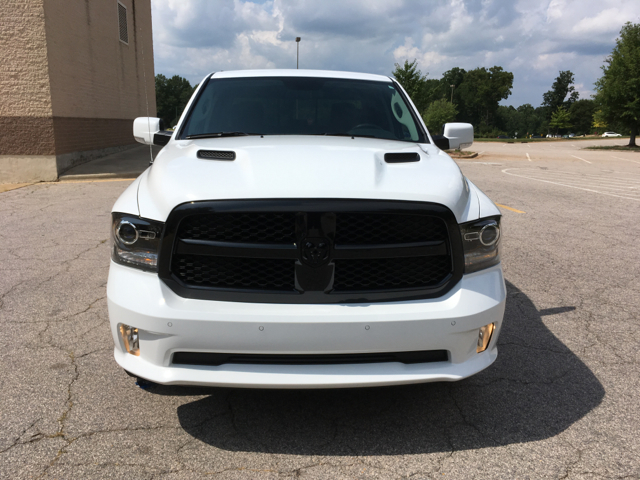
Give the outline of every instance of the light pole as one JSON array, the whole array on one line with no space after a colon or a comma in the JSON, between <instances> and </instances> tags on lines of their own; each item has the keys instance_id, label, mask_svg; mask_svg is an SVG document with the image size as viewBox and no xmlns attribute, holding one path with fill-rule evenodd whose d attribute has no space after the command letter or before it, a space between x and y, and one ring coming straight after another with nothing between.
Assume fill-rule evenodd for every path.
<instances>
[{"instance_id":1,"label":"light pole","mask_svg":"<svg viewBox=\"0 0 640 480\"><path fill-rule=\"evenodd\" d=\"M453 83L451 86L450 84L451 90L451 102L452 104L453 97L453 93L455 86Z\"/></svg>"},{"instance_id":2,"label":"light pole","mask_svg":"<svg viewBox=\"0 0 640 480\"><path fill-rule=\"evenodd\" d=\"M296 67L298 70L299 66L299 45L301 38L302 37L296 37L295 42L296 40L297 48L297 58Z\"/></svg>"}]
</instances>

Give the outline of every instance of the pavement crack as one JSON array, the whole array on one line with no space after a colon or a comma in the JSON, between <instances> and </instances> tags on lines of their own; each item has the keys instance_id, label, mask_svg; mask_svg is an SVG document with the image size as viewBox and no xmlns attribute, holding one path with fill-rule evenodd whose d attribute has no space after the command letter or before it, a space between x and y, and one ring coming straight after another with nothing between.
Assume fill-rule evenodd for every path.
<instances>
[{"instance_id":1,"label":"pavement crack","mask_svg":"<svg viewBox=\"0 0 640 480\"><path fill-rule=\"evenodd\" d=\"M19 442L22 437L27 431L35 426L35 424L41 420L41 418L38 418L38 419L34 421L26 427L23 430L16 438L10 446L4 449L0 450L0 454L4 453L8 451L18 445L20 445L26 443L31 443L31 441L27 442Z\"/></svg>"}]
</instances>

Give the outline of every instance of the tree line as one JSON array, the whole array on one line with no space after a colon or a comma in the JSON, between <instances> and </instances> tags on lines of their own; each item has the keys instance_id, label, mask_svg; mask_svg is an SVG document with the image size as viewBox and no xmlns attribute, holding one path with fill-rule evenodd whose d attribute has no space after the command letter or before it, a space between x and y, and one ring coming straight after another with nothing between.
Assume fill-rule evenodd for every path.
<instances>
[{"instance_id":1,"label":"tree line","mask_svg":"<svg viewBox=\"0 0 640 480\"><path fill-rule=\"evenodd\" d=\"M574 84L574 74L570 71L560 71L549 91L543 94L542 103L537 107L527 103L517 107L499 105L500 101L508 98L512 92L514 75L497 66L487 69L483 67L468 71L456 67L444 73L441 79L428 79L418 70L415 61L405 61L403 65L395 64L396 68L392 74L409 94L431 132L440 134L443 124L449 122L463 122L473 124L477 137L518 136L541 135L571 132L578 135L589 134L606 126L593 126L593 116L596 112L596 102L592 99L580 99Z\"/></svg>"},{"instance_id":2,"label":"tree line","mask_svg":"<svg viewBox=\"0 0 640 480\"><path fill-rule=\"evenodd\" d=\"M568 70L559 72L549 91L543 94L541 104L536 107L528 103L518 107L499 105L500 101L507 99L512 93L514 75L497 65L488 69L483 67L467 71L458 67L446 71L440 79L429 79L417 67L417 61L405 61L403 65L396 64L392 74L409 94L431 132L436 134L441 133L442 127L447 122L463 122L473 124L476 137L495 137L499 136L518 137L568 133L583 135L612 130L622 134L631 136L630 145L635 146L635 138L640 128L640 24L627 23L623 26L613 52L606 58L602 76L595 84L596 94L590 99L580 99L574 84L574 74Z\"/></svg>"}]
</instances>

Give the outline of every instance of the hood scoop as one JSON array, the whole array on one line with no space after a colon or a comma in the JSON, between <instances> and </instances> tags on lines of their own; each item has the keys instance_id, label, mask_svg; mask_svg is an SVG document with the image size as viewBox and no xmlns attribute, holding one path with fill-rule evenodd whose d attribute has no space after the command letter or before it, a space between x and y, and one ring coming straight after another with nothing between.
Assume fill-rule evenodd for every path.
<instances>
[{"instance_id":1,"label":"hood scoop","mask_svg":"<svg viewBox=\"0 0 640 480\"><path fill-rule=\"evenodd\" d=\"M419 153L415 152L404 152L400 153L387 153L383 156L386 163L405 163L416 162L420 161L420 157Z\"/></svg>"},{"instance_id":2,"label":"hood scoop","mask_svg":"<svg viewBox=\"0 0 640 480\"><path fill-rule=\"evenodd\" d=\"M203 159L214 160L233 161L236 157L236 153L233 151L206 150L205 150L198 150L197 157Z\"/></svg>"}]
</instances>

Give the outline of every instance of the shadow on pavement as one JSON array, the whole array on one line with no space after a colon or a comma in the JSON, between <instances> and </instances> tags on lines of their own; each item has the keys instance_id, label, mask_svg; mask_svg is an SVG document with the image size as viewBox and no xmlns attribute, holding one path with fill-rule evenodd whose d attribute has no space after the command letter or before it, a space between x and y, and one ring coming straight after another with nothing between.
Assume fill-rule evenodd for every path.
<instances>
[{"instance_id":1,"label":"shadow on pavement","mask_svg":"<svg viewBox=\"0 0 640 480\"><path fill-rule=\"evenodd\" d=\"M460 382L423 384L410 386L340 390L264 390L176 388L158 386L151 391L159 395L209 394L206 398L180 406L177 411L180 423L186 432L205 443L224 450L303 455L380 455L411 454L470 449L533 441L555 436L586 415L602 401L605 391L593 373L542 324L541 315L527 296L507 282L508 296L504 325L499 342L500 355L494 365L475 376ZM547 315L568 311L575 307L560 307L543 311Z\"/></svg>"}]
</instances>

